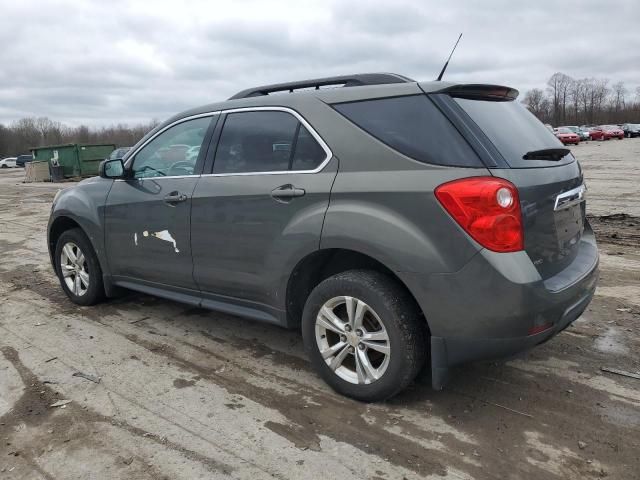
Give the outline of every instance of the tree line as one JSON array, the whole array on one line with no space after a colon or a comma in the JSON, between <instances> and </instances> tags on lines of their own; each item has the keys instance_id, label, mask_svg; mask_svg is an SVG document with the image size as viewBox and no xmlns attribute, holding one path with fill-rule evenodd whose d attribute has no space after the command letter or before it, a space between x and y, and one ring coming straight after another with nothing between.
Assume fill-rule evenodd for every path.
<instances>
[{"instance_id":1,"label":"tree line","mask_svg":"<svg viewBox=\"0 0 640 480\"><path fill-rule=\"evenodd\" d=\"M159 123L155 120L148 123L131 126L124 124L120 124L104 127L92 128L85 125L70 127L46 117L33 118L29 117L18 120L7 125L0 124L0 158L30 153L30 149L35 147L73 143L102 144L114 144L118 147L133 145Z\"/></svg>"},{"instance_id":2,"label":"tree line","mask_svg":"<svg viewBox=\"0 0 640 480\"><path fill-rule=\"evenodd\" d=\"M525 106L543 122L554 126L567 125L640 123L640 87L636 87L635 92L630 92L622 81L610 85L608 79L596 78L575 79L561 72L556 72L548 80L546 90L535 88L526 92L522 101Z\"/></svg>"}]
</instances>

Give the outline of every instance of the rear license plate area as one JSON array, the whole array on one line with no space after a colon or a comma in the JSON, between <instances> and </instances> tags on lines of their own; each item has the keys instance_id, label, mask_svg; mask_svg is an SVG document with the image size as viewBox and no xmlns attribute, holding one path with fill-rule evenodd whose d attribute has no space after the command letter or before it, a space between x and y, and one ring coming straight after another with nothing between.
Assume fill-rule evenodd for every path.
<instances>
[{"instance_id":1,"label":"rear license plate area","mask_svg":"<svg viewBox=\"0 0 640 480\"><path fill-rule=\"evenodd\" d=\"M558 246L561 251L569 249L579 241L582 235L584 228L584 219L583 208L584 202L580 202L572 205L566 208L561 208L555 212L555 223Z\"/></svg>"}]
</instances>

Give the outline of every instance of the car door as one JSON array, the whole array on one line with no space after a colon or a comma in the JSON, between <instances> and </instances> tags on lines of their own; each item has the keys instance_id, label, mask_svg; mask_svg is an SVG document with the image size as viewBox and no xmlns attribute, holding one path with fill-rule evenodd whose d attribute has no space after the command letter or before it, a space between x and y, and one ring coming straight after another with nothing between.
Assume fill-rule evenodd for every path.
<instances>
[{"instance_id":1,"label":"car door","mask_svg":"<svg viewBox=\"0 0 640 480\"><path fill-rule=\"evenodd\" d=\"M333 159L329 148L300 115L288 109L276 107L263 107L256 110L228 111L222 119L211 174L203 174L194 192L192 212L192 253L194 261L194 277L203 294L205 307L210 302L242 302L247 307L269 313L266 321L273 321L274 310L284 310L284 295L279 293L280 287L297 261L318 248L324 215L328 206L330 190L337 171L337 159Z\"/></svg>"},{"instance_id":2,"label":"car door","mask_svg":"<svg viewBox=\"0 0 640 480\"><path fill-rule=\"evenodd\" d=\"M116 281L136 281L163 288L167 286L184 289L197 290L192 273L193 268L190 241L190 219L193 191L201 172L204 156L189 156L189 149L208 143L217 115L206 115L182 120L168 126L158 133L134 153L127 161L127 178L115 181L108 195L105 208L105 246L110 269Z\"/></svg>"}]
</instances>

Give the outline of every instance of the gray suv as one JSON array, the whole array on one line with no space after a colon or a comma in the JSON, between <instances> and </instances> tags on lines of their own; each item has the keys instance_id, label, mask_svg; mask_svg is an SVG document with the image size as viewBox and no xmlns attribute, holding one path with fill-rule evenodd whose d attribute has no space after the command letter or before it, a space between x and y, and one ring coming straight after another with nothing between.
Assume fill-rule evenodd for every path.
<instances>
[{"instance_id":1,"label":"gray suv","mask_svg":"<svg viewBox=\"0 0 640 480\"><path fill-rule=\"evenodd\" d=\"M407 386L428 361L434 388L443 388L450 367L473 360L507 356L540 344L568 326L586 309L596 289L598 256L594 235L585 217L585 187L580 164L552 133L515 100L518 91L504 86L415 81L396 74L360 74L252 88L238 93L229 100L186 111L159 125L120 159L103 161L99 175L61 193L54 199L47 233L52 264L68 297L77 304L90 305L115 294L120 287L284 327L300 329L312 364L331 387L343 394L368 402L389 398Z\"/></svg>"}]
</instances>

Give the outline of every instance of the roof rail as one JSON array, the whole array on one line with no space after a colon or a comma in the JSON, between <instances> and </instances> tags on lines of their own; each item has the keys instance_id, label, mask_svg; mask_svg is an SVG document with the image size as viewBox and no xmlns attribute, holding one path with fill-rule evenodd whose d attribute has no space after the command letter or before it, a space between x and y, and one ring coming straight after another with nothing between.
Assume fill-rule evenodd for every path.
<instances>
[{"instance_id":1,"label":"roof rail","mask_svg":"<svg viewBox=\"0 0 640 480\"><path fill-rule=\"evenodd\" d=\"M319 89L323 86L329 86L333 85L347 87L399 83L404 83L415 82L415 80L409 78L398 74L388 73L368 73L364 74L359 74L329 77L262 86L250 88L239 92L229 98L229 100L236 99L268 95L272 93L288 91L292 93L296 90L300 89L311 88Z\"/></svg>"}]
</instances>

